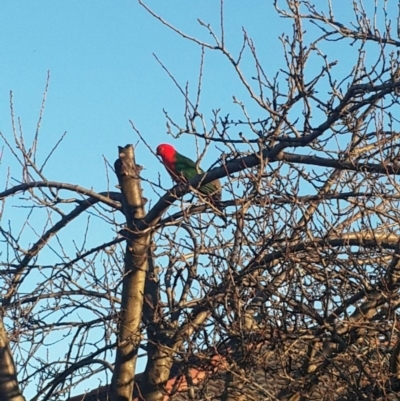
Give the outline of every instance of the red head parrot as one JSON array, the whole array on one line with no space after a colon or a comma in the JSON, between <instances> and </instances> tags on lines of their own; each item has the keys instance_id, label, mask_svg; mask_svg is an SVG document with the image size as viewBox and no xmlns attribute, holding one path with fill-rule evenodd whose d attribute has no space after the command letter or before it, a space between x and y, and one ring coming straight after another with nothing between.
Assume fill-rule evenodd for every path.
<instances>
[{"instance_id":1,"label":"red head parrot","mask_svg":"<svg viewBox=\"0 0 400 401\"><path fill-rule=\"evenodd\" d=\"M187 181L199 174L204 173L204 171L200 168L196 169L196 163L187 157L177 152L173 146L168 144L160 144L157 148L157 155L161 156L164 166L172 177L177 183ZM221 185L219 180L215 180L200 187L199 190L202 194L210 196L214 201L218 202L221 198Z\"/></svg>"}]
</instances>

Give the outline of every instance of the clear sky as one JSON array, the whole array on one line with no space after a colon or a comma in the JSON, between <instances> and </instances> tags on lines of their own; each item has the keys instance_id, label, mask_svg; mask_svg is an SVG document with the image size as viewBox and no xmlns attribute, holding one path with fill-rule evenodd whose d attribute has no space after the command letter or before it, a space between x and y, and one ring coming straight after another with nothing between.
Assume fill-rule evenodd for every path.
<instances>
[{"instance_id":1,"label":"clear sky","mask_svg":"<svg viewBox=\"0 0 400 401\"><path fill-rule=\"evenodd\" d=\"M108 190L103 155L112 165L117 156L117 146L139 141L129 122L131 119L153 149L161 142L172 142L179 151L192 158L196 158L194 138L186 137L176 141L168 137L163 109L183 124L184 99L168 76L155 59L153 52L174 75L183 87L188 80L193 95L196 90L200 56L199 47L181 38L152 17L134 0L70 0L66 1L44 0L1 0L0 5L0 131L11 140L10 95L12 90L15 115L20 118L27 144L34 136L48 71L50 71L50 83L39 140L39 158L42 162L63 133L67 132L65 140L48 164L45 174L48 179L76 184L99 191ZM273 8L273 0L225 0L226 43L235 55L240 49L243 25L253 39L266 73L272 76L283 66L282 47L278 38L282 33L291 34L290 22L279 18ZM222 109L222 115L237 113L239 108L232 103L232 95L248 103L250 112L257 118L264 118L262 111L253 106L229 63L218 53L206 51L204 81L201 108L207 119L211 119L213 109ZM185 32L209 42L212 37L197 23L197 18L213 25L219 33L219 0L154 0L145 2L159 14ZM143 144L139 144L136 153L138 163L144 165L143 177L156 182L159 172L165 188L172 187L171 180L158 161ZM20 177L20 167L13 161L9 152L5 151L0 166L0 180L4 178L11 166L11 176ZM347 22L352 18L351 13L343 7L344 0L333 0L339 15ZM337 57L345 67L352 58L332 47L332 58ZM205 158L202 168L206 168L218 158L219 152L214 148ZM110 174L110 186L113 191L117 183L116 176ZM252 67L251 62L245 62L244 69L250 71ZM154 201L154 194L149 192L144 195ZM6 214L1 223L12 217ZM98 244L98 237L92 243ZM112 240L111 232L107 239Z\"/></svg>"},{"instance_id":2,"label":"clear sky","mask_svg":"<svg viewBox=\"0 0 400 401\"><path fill-rule=\"evenodd\" d=\"M9 91L13 91L15 114L21 118L24 134L28 143L34 135L47 74L50 70L50 86L40 135L39 154L45 157L64 131L67 137L46 170L48 178L60 181L75 182L100 191L105 189L103 154L112 164L117 155L117 146L138 141L129 123L130 118L154 149L158 143L171 140L166 134L166 123L163 108L181 122L184 109L183 98L170 79L154 58L153 53L165 64L183 86L189 80L191 91L195 92L199 67L200 49L195 45L184 40L154 19L134 0L71 0L65 1L43 0L37 1L3 0L0 5L0 131L7 136L11 134L10 120ZM258 53L267 73L274 74L279 67L283 67L282 50L278 35L292 32L289 21L278 18L272 6L273 1L257 0L230 0L225 2L226 42L234 55L240 49L243 26L254 40ZM239 108L232 103L232 94L244 101L249 100L228 62L218 53L208 51L206 55L204 81L201 110L211 119L213 109L222 109L222 115L235 113ZM197 23L197 17L213 25L219 33L219 1L175 1L147 1L148 5L165 18L187 33L211 42L211 36ZM150 165L150 152L141 144L137 151L138 162L144 164L148 177L154 179L160 167L155 157ZM192 138L184 138L174 143L182 153L195 157ZM218 157L216 153L206 157L205 167ZM337 7L339 15L343 13L343 7ZM257 109L257 118L264 117Z\"/></svg>"},{"instance_id":3,"label":"clear sky","mask_svg":"<svg viewBox=\"0 0 400 401\"><path fill-rule=\"evenodd\" d=\"M170 79L153 57L154 52L179 80L182 85L189 80L194 91L199 68L200 52L198 47L181 39L153 18L134 0L106 1L102 0L36 1L4 0L0 7L0 130L6 135L10 134L9 90L13 90L15 113L21 117L24 133L28 141L33 137L48 69L51 75L50 85L42 127L39 148L44 157L63 132L67 131L66 139L47 171L50 179L74 182L100 190L104 189L104 165L102 154L113 163L117 155L117 146L136 142L137 138L128 122L130 118L152 146L164 141L172 141L167 136L163 108L179 119L183 113L183 99ZM280 44L270 34L271 26L264 26L272 7L262 0L253 0L251 8L246 1L227 1L226 16L228 40L234 50L238 49L237 38L241 37L241 26L246 26L250 34L263 40L261 47L268 46L268 51ZM153 1L148 3L156 11L188 33L210 40L210 36L197 23L197 17L218 26L219 3L215 1L181 1ZM228 63L210 52L206 57L203 105L202 109L210 113L212 108L231 108L233 94L238 95L237 81ZM145 147L139 146L138 162L142 163L150 157ZM189 140L182 140L182 153L187 145L189 155L193 150ZM160 168L154 158L150 169ZM280 22L274 18L273 24Z\"/></svg>"}]
</instances>

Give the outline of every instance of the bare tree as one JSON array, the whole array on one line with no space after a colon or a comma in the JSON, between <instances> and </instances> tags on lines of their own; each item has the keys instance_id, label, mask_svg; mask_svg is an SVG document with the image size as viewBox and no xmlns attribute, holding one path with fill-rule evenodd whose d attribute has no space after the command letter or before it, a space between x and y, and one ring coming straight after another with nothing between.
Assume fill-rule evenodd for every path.
<instances>
[{"instance_id":1,"label":"bare tree","mask_svg":"<svg viewBox=\"0 0 400 401\"><path fill-rule=\"evenodd\" d=\"M209 171L168 190L168 183L153 182L154 195L142 194L141 181L147 177L136 163L133 146L120 147L115 167L120 191L95 192L72 184L49 181L44 172L48 158L40 162L37 153L39 129L31 145L25 143L18 123L13 120L13 139L1 134L5 149L21 165L21 177L10 176L1 197L5 216L13 206L19 215L1 223L2 249L2 321L0 327L0 399L23 400L22 394L33 381L38 391L31 401L68 398L76 385L103 373L112 401L179 399L179 391L192 400L340 400L395 399L400 390L399 291L400 282L399 177L399 73L400 22L396 1L376 1L372 10L360 0L352 1L354 20L348 23L339 19L330 0L316 6L305 0L274 1L275 11L292 30L280 37L284 54L280 71L269 71L244 28L242 48L235 54L226 45L223 0L218 30L206 22L198 21L210 36L210 43L188 35L139 1L141 5L168 29L199 47L201 58L198 83L193 94L160 62L186 100L183 119L176 120L165 111L171 137L189 135L197 142L200 161L209 148L219 148L220 157ZM217 52L236 73L238 85L246 89L246 99L233 98L233 108L214 110L210 124L200 102L206 52ZM197 189L217 178L223 179L223 200L217 208ZM92 216L96 218L95 230L111 233L108 241L92 244ZM136 362L140 356L146 356L146 370L135 385ZM78 218L80 234L72 245L64 239ZM50 353L58 342L69 345L65 352ZM158 201L146 211L149 195ZM330 57L339 49L344 59ZM132 124L143 144L147 144L138 129ZM253 66L252 72L242 67L244 62Z\"/></svg>"}]
</instances>

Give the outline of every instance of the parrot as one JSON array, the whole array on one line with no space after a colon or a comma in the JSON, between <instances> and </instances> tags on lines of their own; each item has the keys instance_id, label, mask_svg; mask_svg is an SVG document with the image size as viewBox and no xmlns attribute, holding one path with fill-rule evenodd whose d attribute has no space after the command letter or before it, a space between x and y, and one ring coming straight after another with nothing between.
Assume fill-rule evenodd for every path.
<instances>
[{"instance_id":1,"label":"parrot","mask_svg":"<svg viewBox=\"0 0 400 401\"><path fill-rule=\"evenodd\" d=\"M160 144L157 148L156 152L162 159L163 164L174 181L178 183L188 181L195 176L204 172L200 167L196 169L196 163L189 158L177 152L173 146L169 144ZM219 180L215 180L200 187L199 191L203 194L211 198L215 202L219 202L221 199L221 185Z\"/></svg>"}]
</instances>

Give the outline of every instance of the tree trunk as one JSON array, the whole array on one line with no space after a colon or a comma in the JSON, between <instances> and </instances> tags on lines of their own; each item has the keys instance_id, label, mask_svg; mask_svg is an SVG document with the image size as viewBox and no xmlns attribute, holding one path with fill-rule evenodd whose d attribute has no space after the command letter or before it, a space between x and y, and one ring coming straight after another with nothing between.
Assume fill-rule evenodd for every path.
<instances>
[{"instance_id":1,"label":"tree trunk","mask_svg":"<svg viewBox=\"0 0 400 401\"><path fill-rule=\"evenodd\" d=\"M6 331L5 330L3 322L3 318L1 316L0 321L0 401L25 401L25 398L23 397L19 388L15 366L14 361L12 356Z\"/></svg>"},{"instance_id":2,"label":"tree trunk","mask_svg":"<svg viewBox=\"0 0 400 401\"><path fill-rule=\"evenodd\" d=\"M123 206L127 222L128 234L125 258L125 270L123 282L121 311L119 325L119 333L115 366L112 382L111 401L131 401L133 397L135 370L139 345L141 337L140 326L142 317L145 281L148 268L148 259L151 236L149 230L144 234L136 230L136 222L140 220L145 216L144 203L139 175L140 167L135 164L133 145L128 145L123 148L119 146L119 158L115 163L115 168L123 196Z\"/></svg>"}]
</instances>

